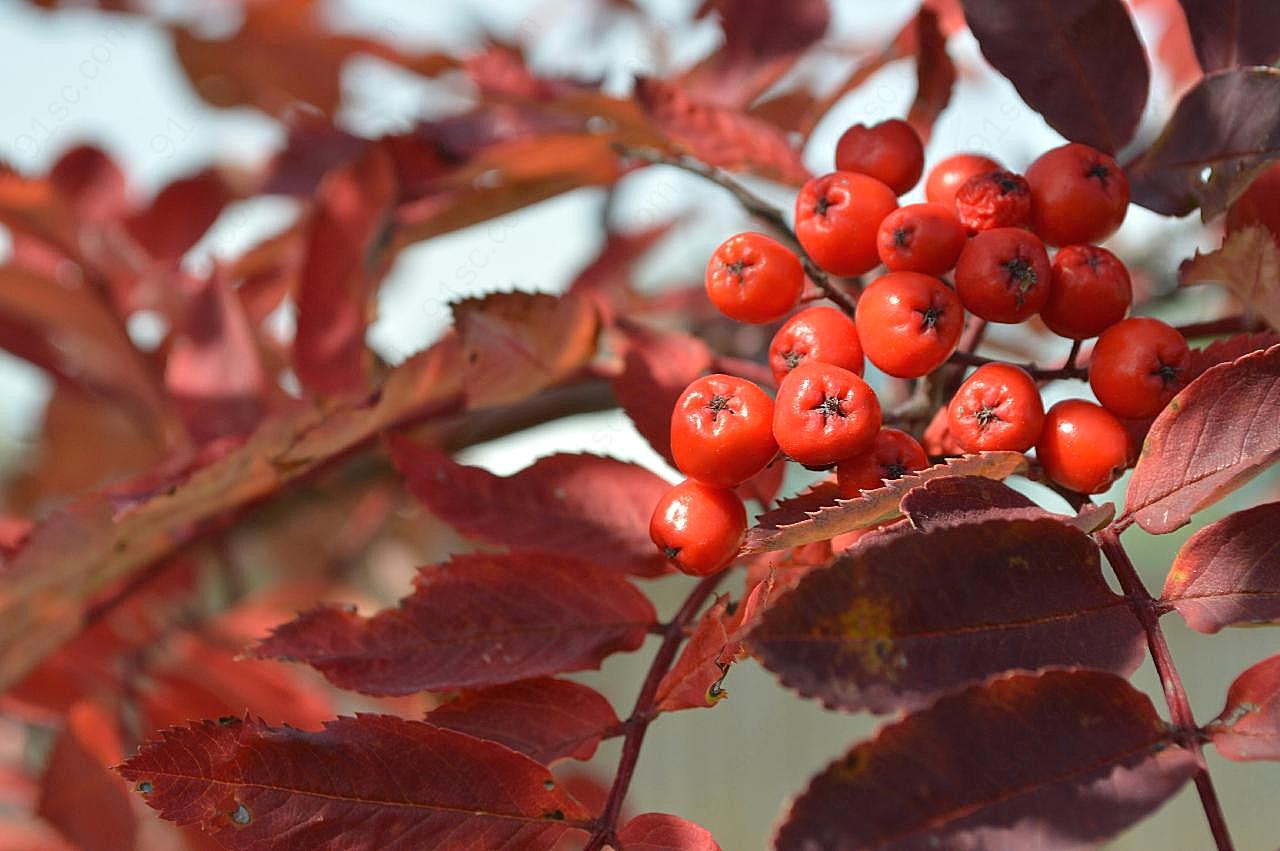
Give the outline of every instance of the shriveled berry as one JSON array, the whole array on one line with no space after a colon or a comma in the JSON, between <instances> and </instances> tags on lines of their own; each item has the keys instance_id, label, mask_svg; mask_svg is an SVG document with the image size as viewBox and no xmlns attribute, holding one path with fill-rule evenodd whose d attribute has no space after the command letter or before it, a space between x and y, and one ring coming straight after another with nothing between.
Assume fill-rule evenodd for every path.
<instances>
[{"instance_id":1,"label":"shriveled berry","mask_svg":"<svg viewBox=\"0 0 1280 851\"><path fill-rule=\"evenodd\" d=\"M1029 226L1031 219L1032 197L1027 180L1019 174L1008 171L990 171L970 177L956 192L955 205L957 216L971 234L996 228L1020 228Z\"/></svg>"}]
</instances>

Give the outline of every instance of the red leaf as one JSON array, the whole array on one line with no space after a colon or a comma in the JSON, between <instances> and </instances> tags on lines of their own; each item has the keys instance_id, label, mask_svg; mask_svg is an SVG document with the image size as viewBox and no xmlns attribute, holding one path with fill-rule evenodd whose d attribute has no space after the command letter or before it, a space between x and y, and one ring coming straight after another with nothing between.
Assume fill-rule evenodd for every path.
<instances>
[{"instance_id":1,"label":"red leaf","mask_svg":"<svg viewBox=\"0 0 1280 851\"><path fill-rule=\"evenodd\" d=\"M210 169L172 182L161 190L147 207L125 220L124 225L132 237L156 262L174 267L216 221L225 206L232 200L231 193L224 179L217 171Z\"/></svg>"},{"instance_id":2,"label":"red leaf","mask_svg":"<svg viewBox=\"0 0 1280 851\"><path fill-rule=\"evenodd\" d=\"M428 509L467 536L498 545L574 557L633 574L651 576L671 571L647 535L653 508L670 485L641 466L604 457L582 454L559 454L543 458L512 476L500 478L480 468L457 464L442 451L393 436L390 441L392 460L407 481L410 490Z\"/></svg>"},{"instance_id":3,"label":"red leaf","mask_svg":"<svg viewBox=\"0 0 1280 851\"><path fill-rule=\"evenodd\" d=\"M280 845L326 851L355 848L454 849L462 836L474 848L549 849L572 824L590 816L579 804L556 787L547 768L500 745L424 723L382 715L360 715L332 720L320 733L270 727L259 719L208 721L164 731L160 740L146 744L118 769L164 818L181 824L196 824L230 849L259 849Z\"/></svg>"},{"instance_id":4,"label":"red leaf","mask_svg":"<svg viewBox=\"0 0 1280 851\"><path fill-rule=\"evenodd\" d=\"M66 717L66 726L56 739L42 780L38 812L81 851L117 851L134 848L137 828L127 788L110 769L122 756L117 720L96 704L82 701L73 706Z\"/></svg>"},{"instance_id":5,"label":"red leaf","mask_svg":"<svg viewBox=\"0 0 1280 851\"><path fill-rule=\"evenodd\" d=\"M926 7L921 9L916 18L918 49L916 60L917 84L916 94L906 118L924 142L928 143L934 123L949 103L957 76L955 66L946 51L946 37L941 30L937 13Z\"/></svg>"},{"instance_id":6,"label":"red leaf","mask_svg":"<svg viewBox=\"0 0 1280 851\"><path fill-rule=\"evenodd\" d=\"M1180 285L1184 286L1208 282L1221 284L1238 298L1251 313L1258 316L1274 328L1280 328L1280 247L1269 230L1263 225L1251 225L1228 234L1219 249L1203 256L1198 250L1194 257L1183 261L1178 270Z\"/></svg>"},{"instance_id":7,"label":"red leaf","mask_svg":"<svg viewBox=\"0 0 1280 851\"><path fill-rule=\"evenodd\" d=\"M1180 0L1199 64L1206 73L1243 65L1263 66L1274 64L1280 57L1280 18L1270 0Z\"/></svg>"},{"instance_id":8,"label":"red leaf","mask_svg":"<svg viewBox=\"0 0 1280 851\"><path fill-rule=\"evenodd\" d=\"M455 556L451 561L422 568L415 581L415 591L396 606L366 618L349 609L318 607L279 627L251 652L252 656L305 662L317 668L339 687L377 695L401 695L423 690L436 691L501 684L528 678L598 667L606 655L639 648L656 617L651 603L624 578L586 563L527 554L491 555Z\"/></svg>"},{"instance_id":9,"label":"red leaf","mask_svg":"<svg viewBox=\"0 0 1280 851\"><path fill-rule=\"evenodd\" d=\"M1280 345L1211 368L1180 392L1157 418L1150 431L1129 484L1124 512L1146 531L1157 534L1170 532L1186 524L1193 513L1211 504L1246 483L1280 457L1280 430L1273 426L1280 418Z\"/></svg>"},{"instance_id":10,"label":"red leaf","mask_svg":"<svg viewBox=\"0 0 1280 851\"><path fill-rule=\"evenodd\" d=\"M50 170L48 177L51 185L63 201L79 219L94 222L104 222L112 220L123 214L128 205L124 175L107 154L90 145L81 145L64 152Z\"/></svg>"},{"instance_id":11,"label":"red leaf","mask_svg":"<svg viewBox=\"0 0 1280 851\"><path fill-rule=\"evenodd\" d=\"M1121 0L1042 0L1033 4L1011 0L962 0L966 18L987 60L1013 84L1025 102L1044 117L1048 124L1069 140L1085 143L1113 154L1133 138L1148 95L1149 73L1146 57L1129 13Z\"/></svg>"},{"instance_id":12,"label":"red leaf","mask_svg":"<svg viewBox=\"0 0 1280 851\"><path fill-rule=\"evenodd\" d=\"M677 816L661 813L646 813L635 817L617 833L621 851L720 851L720 847L708 830Z\"/></svg>"},{"instance_id":13,"label":"red leaf","mask_svg":"<svg viewBox=\"0 0 1280 851\"><path fill-rule=\"evenodd\" d=\"M294 368L303 386L318 396L357 393L367 390L365 333L370 302L387 264L382 249L388 233L390 205L394 197L395 183L388 158L382 149L372 145L357 161L328 173L318 190L307 237L307 246L297 296L298 305L297 328L294 344Z\"/></svg>"},{"instance_id":14,"label":"red leaf","mask_svg":"<svg viewBox=\"0 0 1280 851\"><path fill-rule=\"evenodd\" d=\"M1037 507L1034 502L1027 497L998 481L974 476L953 476L930 480L908 492L901 501L901 511L917 529L926 530L936 525L945 525L972 518L976 514Z\"/></svg>"},{"instance_id":15,"label":"red leaf","mask_svg":"<svg viewBox=\"0 0 1280 851\"><path fill-rule=\"evenodd\" d=\"M600 320L592 303L587 299L568 294L561 296L519 292L490 294L482 298L467 299L453 306L454 320L463 345L468 407L475 408L512 404L571 376L588 363L595 352Z\"/></svg>"},{"instance_id":16,"label":"red leaf","mask_svg":"<svg viewBox=\"0 0 1280 851\"><path fill-rule=\"evenodd\" d=\"M1188 374L1192 380L1212 367L1224 363L1230 363L1252 352L1266 349L1280 342L1280 335L1269 330L1257 333L1244 333L1213 341L1204 347L1192 349L1188 363Z\"/></svg>"},{"instance_id":17,"label":"red leaf","mask_svg":"<svg viewBox=\"0 0 1280 851\"><path fill-rule=\"evenodd\" d=\"M1183 216L1200 206L1202 219L1207 221L1223 211L1280 152L1280 68L1241 68L1209 74L1184 95L1157 140L1144 152L1125 165L1133 202L1161 214ZM1210 169L1208 180L1201 177L1205 169Z\"/></svg>"},{"instance_id":18,"label":"red leaf","mask_svg":"<svg viewBox=\"0 0 1280 851\"><path fill-rule=\"evenodd\" d=\"M674 146L711 165L735 171L747 171L798 186L810 177L796 151L778 128L739 111L699 101L676 86L653 78L638 77L635 83L635 98Z\"/></svg>"},{"instance_id":19,"label":"red leaf","mask_svg":"<svg viewBox=\"0 0 1280 851\"><path fill-rule=\"evenodd\" d=\"M1280 549L1280 502L1273 502L1234 513L1196 532L1178 552L1165 584L1162 599L1172 605L1194 630L1213 634L1226 626L1280 620L1280 559L1275 558Z\"/></svg>"},{"instance_id":20,"label":"red leaf","mask_svg":"<svg viewBox=\"0 0 1280 851\"><path fill-rule=\"evenodd\" d=\"M1154 811L1197 770L1190 752L1171 746L1169 733L1148 698L1117 676L1096 671L1053 671L1041 674L1006 676L938 700L934 705L881 729L875 738L859 744L817 776L797 800L775 838L778 851L819 848L829 851L943 848L1024 851L1029 848L1090 849Z\"/></svg>"},{"instance_id":21,"label":"red leaf","mask_svg":"<svg viewBox=\"0 0 1280 851\"><path fill-rule=\"evenodd\" d=\"M1204 728L1218 750L1226 758L1239 761L1280 759L1280 655L1275 655L1255 664L1237 677L1228 690L1226 704L1220 715Z\"/></svg>"},{"instance_id":22,"label":"red leaf","mask_svg":"<svg viewBox=\"0 0 1280 851\"><path fill-rule=\"evenodd\" d=\"M676 402L689 383L708 372L711 366L711 351L702 340L689 334L658 331L641 326L631 326L625 329L627 345L623 371L613 382L613 389L619 403L640 433L669 464L675 466L670 445L671 417Z\"/></svg>"},{"instance_id":23,"label":"red leaf","mask_svg":"<svg viewBox=\"0 0 1280 851\"><path fill-rule=\"evenodd\" d=\"M617 733L620 722L608 701L592 688L570 681L550 678L537 678L465 692L460 697L433 710L425 719L432 724L503 744L545 765L564 759L589 760L602 738Z\"/></svg>"},{"instance_id":24,"label":"red leaf","mask_svg":"<svg viewBox=\"0 0 1280 851\"><path fill-rule=\"evenodd\" d=\"M749 649L787 685L834 708L883 712L921 706L934 696L1009 669L1078 664L1128 675L1142 662L1145 634L1123 598L1111 591L1101 573L1099 551L1087 535L1053 517L1030 519L990 519L917 532L905 526L867 536L826 568L808 573L797 586L774 601L747 639Z\"/></svg>"}]
</instances>

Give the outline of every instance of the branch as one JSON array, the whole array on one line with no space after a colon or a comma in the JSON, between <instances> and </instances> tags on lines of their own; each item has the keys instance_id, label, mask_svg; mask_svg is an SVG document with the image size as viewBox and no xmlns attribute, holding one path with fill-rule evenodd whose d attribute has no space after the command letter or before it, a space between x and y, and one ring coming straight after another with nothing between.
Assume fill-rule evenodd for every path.
<instances>
[{"instance_id":1,"label":"branch","mask_svg":"<svg viewBox=\"0 0 1280 851\"><path fill-rule=\"evenodd\" d=\"M1021 363L1016 365L1027 371L1032 378L1039 381L1046 381L1058 379L1072 379L1085 380L1089 374L1087 368L1068 363L1058 367L1041 367L1033 363ZM1007 362L960 350L956 350L949 359L949 363L960 364L967 366L980 366L991 363L1003 363Z\"/></svg>"},{"instance_id":2,"label":"branch","mask_svg":"<svg viewBox=\"0 0 1280 851\"><path fill-rule=\"evenodd\" d=\"M1265 330L1267 326L1259 320L1240 315L1236 315L1208 321L1183 325L1175 328L1188 339L1244 332L1256 332Z\"/></svg>"}]
</instances>

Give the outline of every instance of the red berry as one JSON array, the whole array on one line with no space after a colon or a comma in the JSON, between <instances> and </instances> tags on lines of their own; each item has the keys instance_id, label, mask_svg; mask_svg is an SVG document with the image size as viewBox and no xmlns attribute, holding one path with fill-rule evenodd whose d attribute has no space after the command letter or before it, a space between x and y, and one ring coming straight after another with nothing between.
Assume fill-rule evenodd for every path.
<instances>
[{"instance_id":1,"label":"red berry","mask_svg":"<svg viewBox=\"0 0 1280 851\"><path fill-rule=\"evenodd\" d=\"M863 491L883 487L886 480L896 480L908 474L924 469L929 466L927 455L917 440L905 432L891 428L881 428L870 447L855 455L840 462L837 466L837 479L842 498L856 498Z\"/></svg>"},{"instance_id":2,"label":"red berry","mask_svg":"<svg viewBox=\"0 0 1280 851\"><path fill-rule=\"evenodd\" d=\"M1250 183L1247 189L1228 209L1225 225L1228 234L1250 225L1261 225L1269 229L1274 239L1280 244L1280 163L1276 163L1264 171Z\"/></svg>"},{"instance_id":3,"label":"red berry","mask_svg":"<svg viewBox=\"0 0 1280 851\"><path fill-rule=\"evenodd\" d=\"M955 207L958 219L972 233L997 228L1020 228L1030 225L1032 200L1027 180L1014 172L997 170L981 173L970 177L957 191L955 197Z\"/></svg>"},{"instance_id":4,"label":"red berry","mask_svg":"<svg viewBox=\"0 0 1280 851\"><path fill-rule=\"evenodd\" d=\"M935 203L905 205L886 216L879 228L877 239L879 258L892 271L913 271L936 275L943 274L953 267L966 242L967 233L951 209Z\"/></svg>"},{"instance_id":5,"label":"red berry","mask_svg":"<svg viewBox=\"0 0 1280 851\"><path fill-rule=\"evenodd\" d=\"M794 253L773 238L757 233L742 233L728 239L717 248L708 262L705 278L705 285L710 300L724 314L739 321L757 324L771 322L782 317L797 304L804 285L804 273L800 262Z\"/></svg>"},{"instance_id":6,"label":"red berry","mask_svg":"<svg viewBox=\"0 0 1280 851\"><path fill-rule=\"evenodd\" d=\"M1026 371L1010 364L994 363L981 366L963 382L949 405L948 418L950 433L966 452L1005 450L1023 452L1035 445L1044 423L1044 408L1037 385Z\"/></svg>"},{"instance_id":7,"label":"red berry","mask_svg":"<svg viewBox=\"0 0 1280 851\"><path fill-rule=\"evenodd\" d=\"M996 161L985 156L969 153L962 153L950 156L937 163L930 171L926 179L925 192L928 201L942 204L950 209L954 208L957 190L971 177L981 173L1002 170L1002 166Z\"/></svg>"},{"instance_id":8,"label":"red berry","mask_svg":"<svg viewBox=\"0 0 1280 851\"><path fill-rule=\"evenodd\" d=\"M897 195L907 192L919 181L923 167L923 143L911 125L899 119L891 119L869 127L860 123L849 127L838 140L835 152L835 166L837 170L864 174L883 182Z\"/></svg>"},{"instance_id":9,"label":"red berry","mask_svg":"<svg viewBox=\"0 0 1280 851\"><path fill-rule=\"evenodd\" d=\"M690 384L676 402L671 421L671 449L677 468L687 476L707 484L722 487L734 487L762 470L777 454L777 445L772 436L773 401L763 390L745 379L723 374L714 374L696 380Z\"/></svg>"},{"instance_id":10,"label":"red berry","mask_svg":"<svg viewBox=\"0 0 1280 851\"><path fill-rule=\"evenodd\" d=\"M1050 294L1039 315L1049 329L1060 336L1078 340L1096 336L1124 318L1132 301L1131 281L1125 265L1107 249L1091 245L1071 245L1059 250L1052 261Z\"/></svg>"},{"instance_id":11,"label":"red berry","mask_svg":"<svg viewBox=\"0 0 1280 851\"><path fill-rule=\"evenodd\" d=\"M897 200L890 188L875 178L851 172L835 172L808 180L797 197L795 212L796 236L806 252L821 268L835 275L859 275L875 267L879 262L876 246L876 234L881 221L897 207Z\"/></svg>"},{"instance_id":12,"label":"red berry","mask_svg":"<svg viewBox=\"0 0 1280 851\"><path fill-rule=\"evenodd\" d=\"M1057 246L1099 242L1116 231L1124 219L1129 200L1129 184L1125 175L1113 158L1087 145L1072 143L1047 151L1032 163L1026 173L1032 200L1032 228L1048 244Z\"/></svg>"},{"instance_id":13,"label":"red berry","mask_svg":"<svg viewBox=\"0 0 1280 851\"><path fill-rule=\"evenodd\" d=\"M1189 346L1180 332L1163 322L1152 318L1130 318L1115 324L1101 335L1094 347L1089 366L1089 381L1095 395L1103 406L1118 417L1137 419L1157 415L1186 383L1190 358Z\"/></svg>"},{"instance_id":14,"label":"red berry","mask_svg":"<svg viewBox=\"0 0 1280 851\"><path fill-rule=\"evenodd\" d=\"M849 457L870 446L881 426L881 410L875 393L866 382L852 372L833 365L809 361L798 366L781 381L774 413L773 432L781 450L803 466L824 467Z\"/></svg>"},{"instance_id":15,"label":"red berry","mask_svg":"<svg viewBox=\"0 0 1280 851\"><path fill-rule=\"evenodd\" d=\"M993 322L1014 323L1022 322L1039 311L1049 297L1051 268L1044 245L1034 234L1019 228L998 228L980 232L969 241L957 262L955 273L956 291L965 308L976 315Z\"/></svg>"},{"instance_id":16,"label":"red berry","mask_svg":"<svg viewBox=\"0 0 1280 851\"><path fill-rule=\"evenodd\" d=\"M864 369L863 352L853 320L840 310L829 306L821 305L808 308L792 316L776 333L769 347L769 362L775 381L780 383L789 372L801 363L812 361L833 364L862 376Z\"/></svg>"},{"instance_id":17,"label":"red berry","mask_svg":"<svg viewBox=\"0 0 1280 851\"><path fill-rule=\"evenodd\" d=\"M864 291L858 302L855 318L859 336L866 357L883 372L898 378L916 378L931 372L947 360L957 345L964 322L963 310L957 295L936 277L914 272L892 272L876 279Z\"/></svg>"},{"instance_id":18,"label":"red berry","mask_svg":"<svg viewBox=\"0 0 1280 851\"><path fill-rule=\"evenodd\" d=\"M650 537L666 558L685 574L704 576L718 572L734 559L742 544L747 526L747 519L744 504L731 490L709 486L693 480L687 480L672 488L659 501L650 521Z\"/></svg>"},{"instance_id":19,"label":"red berry","mask_svg":"<svg viewBox=\"0 0 1280 851\"><path fill-rule=\"evenodd\" d=\"M1100 406L1084 400L1070 399L1058 402L1047 411L1043 430L1036 446L1036 455L1045 472L1055 483L1074 491L1088 494L1104 492L1123 472L1127 465L1128 437L1125 428L1116 417Z\"/></svg>"}]
</instances>

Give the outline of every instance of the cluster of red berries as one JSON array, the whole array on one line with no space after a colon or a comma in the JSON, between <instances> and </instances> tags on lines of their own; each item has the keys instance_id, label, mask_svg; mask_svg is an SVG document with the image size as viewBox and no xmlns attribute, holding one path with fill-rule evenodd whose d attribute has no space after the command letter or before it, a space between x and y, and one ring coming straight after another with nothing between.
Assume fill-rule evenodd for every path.
<instances>
[{"instance_id":1,"label":"cluster of red berries","mask_svg":"<svg viewBox=\"0 0 1280 851\"><path fill-rule=\"evenodd\" d=\"M982 155L958 154L936 164L925 181L926 202L898 207L898 197L919 182L923 168L923 144L908 123L894 119L871 127L855 124L838 140L835 171L806 182L795 205L795 236L809 258L828 274L856 277L883 265L889 269L863 289L852 317L831 306L812 306L793 314L774 335L767 357L778 386L775 399L749 380L721 374L699 378L683 392L672 415L671 442L675 464L688 478L661 499L651 522L651 538L679 569L695 575L715 573L735 557L746 528L745 508L732 489L772 463L779 452L812 470L834 467L842 496L849 498L930 464L922 443L906 432L883 426L878 396L862 378L865 358L886 374L903 379L921 378L946 363L958 344L968 313L991 323L1021 323L1037 315L1053 333L1075 341L1097 336L1088 376L1100 405L1074 398L1044 409L1037 381L1025 370L1008 363L985 363L961 383L946 412L951 441L965 452L1034 449L1049 478L1074 492L1104 491L1131 462L1130 435L1120 418L1139 419L1155 415L1185 383L1189 349L1180 332L1153 318L1125 318L1133 298L1128 270L1114 254L1096 244L1121 226L1129 200L1128 180L1113 158L1084 144L1068 144L1044 153L1021 175ZM799 304L806 278L797 254L767 235L743 232L720 244L708 264L705 287L713 304L727 316L750 324L780 320Z\"/></svg>"}]
</instances>

